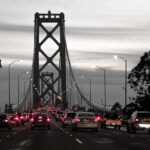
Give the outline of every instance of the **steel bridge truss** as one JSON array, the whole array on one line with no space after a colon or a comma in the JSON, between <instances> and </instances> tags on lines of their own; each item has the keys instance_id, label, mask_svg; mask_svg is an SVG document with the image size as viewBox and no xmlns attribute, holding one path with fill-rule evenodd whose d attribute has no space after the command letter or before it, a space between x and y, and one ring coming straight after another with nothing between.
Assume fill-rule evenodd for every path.
<instances>
[{"instance_id":1,"label":"steel bridge truss","mask_svg":"<svg viewBox=\"0 0 150 150\"><path fill-rule=\"evenodd\" d=\"M66 108L67 106L66 93L66 64L65 51L66 45L65 41L64 24L64 15L63 13L57 14L51 14L51 12L48 12L48 14L42 14L36 13L35 16L34 37L34 48L33 69L33 107L36 108L42 105L42 106L47 104L51 102L52 103L54 102L54 98L53 94L57 97L61 97L62 103ZM43 46L46 42L50 47L47 52L44 48L47 46ZM54 49L53 47L51 52L51 43L55 44ZM47 74L41 72L45 72L46 71L49 73ZM41 64L40 60L45 63ZM43 38L43 34L44 32L45 36ZM57 38L54 36L57 35ZM49 76L49 78L46 77ZM60 89L59 91L57 90Z\"/></svg>"}]
</instances>

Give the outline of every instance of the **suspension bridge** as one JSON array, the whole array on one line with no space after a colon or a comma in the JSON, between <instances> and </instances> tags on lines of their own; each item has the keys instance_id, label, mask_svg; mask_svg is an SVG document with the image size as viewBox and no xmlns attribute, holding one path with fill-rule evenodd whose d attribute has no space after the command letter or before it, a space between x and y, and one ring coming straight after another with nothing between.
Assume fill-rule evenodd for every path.
<instances>
[{"instance_id":1,"label":"suspension bridge","mask_svg":"<svg viewBox=\"0 0 150 150\"><path fill-rule=\"evenodd\" d=\"M72 103L74 99L78 99L81 105L85 105L89 107L94 109L103 111L105 107L98 105L88 97L82 89L78 83L75 77L71 64L69 56L65 34L65 18L64 13L54 14L49 11L47 14L43 14L37 13L35 14L34 25L34 47L31 77L30 77L28 89L24 97L22 97L18 105L14 105L13 108L15 110L26 111L40 107L44 107L48 105L57 105L61 104L65 108L72 107ZM73 96L74 91L78 92L77 93L78 97Z\"/></svg>"}]
</instances>

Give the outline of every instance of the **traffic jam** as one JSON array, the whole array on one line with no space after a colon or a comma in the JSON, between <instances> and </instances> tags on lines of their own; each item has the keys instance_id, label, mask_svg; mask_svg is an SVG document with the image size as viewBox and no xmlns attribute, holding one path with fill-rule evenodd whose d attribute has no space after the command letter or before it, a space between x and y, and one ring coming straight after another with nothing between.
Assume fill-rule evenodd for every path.
<instances>
[{"instance_id":1,"label":"traffic jam","mask_svg":"<svg viewBox=\"0 0 150 150\"><path fill-rule=\"evenodd\" d=\"M111 112L100 113L100 112L76 111L61 108L52 106L54 107L48 107L46 110L45 108L41 108L36 111L20 113L14 113L10 114L2 113L0 115L0 131L5 130L6 130L10 131L21 126L29 125L27 126L32 130L43 128L49 130L51 129L51 125L55 122L55 123L59 124L60 128L64 128L62 129L68 128L74 131L80 130L83 131L89 130L97 132L103 129L111 129L119 131L120 130L124 131L130 134L134 134L140 131L147 131L144 133L150 133L150 112L148 111L135 111L130 115L132 116L118 115L117 113Z\"/></svg>"}]
</instances>

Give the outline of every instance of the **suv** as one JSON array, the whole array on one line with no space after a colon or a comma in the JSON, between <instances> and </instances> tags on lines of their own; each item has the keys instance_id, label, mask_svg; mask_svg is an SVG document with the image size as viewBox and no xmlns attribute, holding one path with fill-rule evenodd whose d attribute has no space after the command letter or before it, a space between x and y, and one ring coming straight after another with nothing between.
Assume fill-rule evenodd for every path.
<instances>
[{"instance_id":1,"label":"suv","mask_svg":"<svg viewBox=\"0 0 150 150\"><path fill-rule=\"evenodd\" d=\"M10 120L8 115L4 113L2 114L0 114L0 128L5 128L9 130L12 130L12 124L11 120Z\"/></svg>"},{"instance_id":2,"label":"suv","mask_svg":"<svg viewBox=\"0 0 150 150\"><path fill-rule=\"evenodd\" d=\"M33 117L30 119L31 127L31 129L34 129L34 127L45 127L43 128L47 127L45 128L50 129L50 120L49 116L45 113L34 113Z\"/></svg>"},{"instance_id":3,"label":"suv","mask_svg":"<svg viewBox=\"0 0 150 150\"><path fill-rule=\"evenodd\" d=\"M131 116L129 120L127 122L127 133L133 132L131 133L136 133L136 131L143 130L147 130L149 134L150 132L150 111L134 111Z\"/></svg>"}]
</instances>

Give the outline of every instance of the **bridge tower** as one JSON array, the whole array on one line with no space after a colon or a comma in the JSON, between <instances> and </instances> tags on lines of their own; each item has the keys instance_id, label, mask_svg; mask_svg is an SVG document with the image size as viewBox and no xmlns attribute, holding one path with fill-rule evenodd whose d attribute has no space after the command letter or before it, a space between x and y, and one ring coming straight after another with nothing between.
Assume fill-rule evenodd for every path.
<instances>
[{"instance_id":1,"label":"bridge tower","mask_svg":"<svg viewBox=\"0 0 150 150\"><path fill-rule=\"evenodd\" d=\"M64 107L68 107L67 101L66 98L66 52L65 54L66 48L65 36L64 25L64 15L63 13L57 14L52 14L50 11L46 14L42 14L36 13L35 15L34 36L34 45L33 66L33 72L32 76L33 88L33 107L35 108L42 105L46 104L51 101L55 101L53 97L57 98L58 97L60 98L62 103ZM46 84L46 80L44 80L45 76L51 76L49 73L53 73L53 82L47 83L46 89L44 90L40 90L43 89L41 82L45 82L43 83ZM47 93L54 93L54 97L53 94L49 94L49 99L45 99L45 97ZM47 75L43 72L49 72Z\"/></svg>"}]
</instances>

